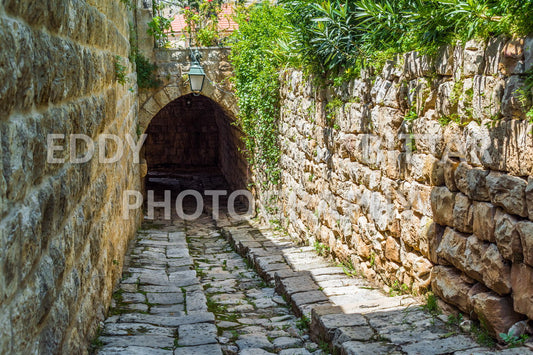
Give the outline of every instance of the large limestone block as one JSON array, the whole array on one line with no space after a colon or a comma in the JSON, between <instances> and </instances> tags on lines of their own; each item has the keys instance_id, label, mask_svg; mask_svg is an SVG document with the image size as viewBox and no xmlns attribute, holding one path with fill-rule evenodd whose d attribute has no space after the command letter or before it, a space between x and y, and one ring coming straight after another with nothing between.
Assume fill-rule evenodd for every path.
<instances>
[{"instance_id":1,"label":"large limestone block","mask_svg":"<svg viewBox=\"0 0 533 355\"><path fill-rule=\"evenodd\" d=\"M431 206L433 213L433 218L436 223L447 226L453 226L454 222L453 213L455 201L455 196L456 194L452 192L445 187L435 187L431 193Z\"/></svg>"},{"instance_id":2,"label":"large limestone block","mask_svg":"<svg viewBox=\"0 0 533 355\"><path fill-rule=\"evenodd\" d=\"M455 182L455 172L460 163L459 161L453 159L447 158L446 159L443 164L444 168L444 179L446 187L450 190L450 191L455 192L459 191Z\"/></svg>"},{"instance_id":3,"label":"large limestone block","mask_svg":"<svg viewBox=\"0 0 533 355\"><path fill-rule=\"evenodd\" d=\"M503 295L507 294L511 292L511 281L510 283L511 268L508 262L504 260L495 244L490 244L485 250L481 260L483 282L490 288L500 294ZM479 241L477 242L481 243L483 242Z\"/></svg>"},{"instance_id":4,"label":"large limestone block","mask_svg":"<svg viewBox=\"0 0 533 355\"><path fill-rule=\"evenodd\" d=\"M473 233L473 212L472 201L465 195L461 193L457 193L455 200L455 203L453 213L454 227L459 231L465 233Z\"/></svg>"},{"instance_id":5,"label":"large limestone block","mask_svg":"<svg viewBox=\"0 0 533 355\"><path fill-rule=\"evenodd\" d=\"M428 228L427 234L428 244L428 253L427 255L430 261L435 264L445 264L438 257L437 251L441 241L445 228L437 223L431 223Z\"/></svg>"},{"instance_id":6,"label":"large limestone block","mask_svg":"<svg viewBox=\"0 0 533 355\"><path fill-rule=\"evenodd\" d=\"M415 182L413 182L407 196L408 200L413 210L414 211L422 215L430 217L432 216L432 204L431 199L433 188L429 186Z\"/></svg>"},{"instance_id":7,"label":"large limestone block","mask_svg":"<svg viewBox=\"0 0 533 355\"><path fill-rule=\"evenodd\" d=\"M465 273L470 277L484 283L493 290L501 294L506 294L510 292L511 286L509 281L510 277L510 268L508 264L502 257L495 245L485 243L474 236L469 237L450 228L447 228L437 251L438 256L441 257Z\"/></svg>"},{"instance_id":8,"label":"large limestone block","mask_svg":"<svg viewBox=\"0 0 533 355\"><path fill-rule=\"evenodd\" d=\"M426 154L407 154L406 159L410 172L410 176L413 180L429 185L434 185L438 186L444 184L444 179L442 166L437 158L432 155Z\"/></svg>"},{"instance_id":9,"label":"large limestone block","mask_svg":"<svg viewBox=\"0 0 533 355\"><path fill-rule=\"evenodd\" d=\"M488 245L485 244L472 235L473 236L468 237L466 242L464 255L455 255L456 262L454 261L462 271L463 271L469 276L479 281L483 281L483 272L484 270L483 257L487 249Z\"/></svg>"},{"instance_id":10,"label":"large limestone block","mask_svg":"<svg viewBox=\"0 0 533 355\"><path fill-rule=\"evenodd\" d=\"M480 40L471 40L466 43L464 47L463 58L463 76L471 76L482 73L484 69L485 61L485 42Z\"/></svg>"},{"instance_id":11,"label":"large limestone block","mask_svg":"<svg viewBox=\"0 0 533 355\"><path fill-rule=\"evenodd\" d=\"M474 307L474 311L477 315L479 319L483 321L491 335L495 337L499 336L500 333L507 333L510 327L519 321L523 320L525 317L513 310L513 300L509 297L503 297L491 292L484 292L476 294L472 298L472 302Z\"/></svg>"},{"instance_id":12,"label":"large limestone block","mask_svg":"<svg viewBox=\"0 0 533 355\"><path fill-rule=\"evenodd\" d=\"M475 75L473 85L472 110L473 118L477 120L490 119L494 117L498 117L501 107L505 86L505 80L496 77L490 76Z\"/></svg>"},{"instance_id":13,"label":"large limestone block","mask_svg":"<svg viewBox=\"0 0 533 355\"><path fill-rule=\"evenodd\" d=\"M452 81L448 81L439 85L437 90L436 105L436 109L440 117L441 116L451 116L457 112L458 104L456 100L451 100L452 94L454 90L455 83Z\"/></svg>"},{"instance_id":14,"label":"large limestone block","mask_svg":"<svg viewBox=\"0 0 533 355\"><path fill-rule=\"evenodd\" d=\"M521 261L523 257L522 254L522 244L516 226L518 222L517 218L504 212L500 209L498 209L495 216L495 238L500 252L504 258L513 261Z\"/></svg>"},{"instance_id":15,"label":"large limestone block","mask_svg":"<svg viewBox=\"0 0 533 355\"><path fill-rule=\"evenodd\" d=\"M413 121L412 126L416 148L416 151L423 153L430 154L440 159L444 151L443 126L437 121L437 114L435 110L431 109L426 112L423 116Z\"/></svg>"},{"instance_id":16,"label":"large limestone block","mask_svg":"<svg viewBox=\"0 0 533 355\"><path fill-rule=\"evenodd\" d=\"M429 257L429 242L428 238L433 220L426 216L421 216L415 213L411 210L406 210L401 213L400 218L401 240L410 247L420 252L424 255Z\"/></svg>"},{"instance_id":17,"label":"large limestone block","mask_svg":"<svg viewBox=\"0 0 533 355\"><path fill-rule=\"evenodd\" d=\"M388 80L384 80L380 77L378 77L372 89L371 94L375 101L377 105L395 108L399 108L399 103L397 98L399 89L399 85L398 81L394 82Z\"/></svg>"},{"instance_id":18,"label":"large limestone block","mask_svg":"<svg viewBox=\"0 0 533 355\"><path fill-rule=\"evenodd\" d=\"M490 201L490 197L488 188L486 185L486 178L490 171L470 167L467 163L463 162L458 165L458 166L455 172L455 181L458 189L470 198L474 200L483 201Z\"/></svg>"},{"instance_id":19,"label":"large limestone block","mask_svg":"<svg viewBox=\"0 0 533 355\"><path fill-rule=\"evenodd\" d=\"M496 172L491 172L487 177L486 181L489 189L489 193L492 203L497 206L503 207L507 213L518 215L522 217L527 217L528 215L526 200L526 191L527 183L523 179L509 175Z\"/></svg>"},{"instance_id":20,"label":"large limestone block","mask_svg":"<svg viewBox=\"0 0 533 355\"><path fill-rule=\"evenodd\" d=\"M513 264L511 274L511 281L513 290L514 310L519 313L526 314L529 318L533 318L533 268L530 267L524 264Z\"/></svg>"},{"instance_id":21,"label":"large limestone block","mask_svg":"<svg viewBox=\"0 0 533 355\"><path fill-rule=\"evenodd\" d=\"M490 38L487 43L485 54L485 67L484 74L487 76L492 76L496 75L500 73L500 63L502 59L502 52L507 40L504 36L494 38Z\"/></svg>"},{"instance_id":22,"label":"large limestone block","mask_svg":"<svg viewBox=\"0 0 533 355\"><path fill-rule=\"evenodd\" d=\"M465 282L461 276L461 272L454 268L438 265L433 267L431 275L431 284L433 292L443 300L454 305L467 314L471 312L472 308L468 296L467 296L472 286L472 285Z\"/></svg>"},{"instance_id":23,"label":"large limestone block","mask_svg":"<svg viewBox=\"0 0 533 355\"><path fill-rule=\"evenodd\" d=\"M436 62L435 67L437 74L449 76L453 74L453 53L454 49L452 45L445 45L440 48L438 54Z\"/></svg>"},{"instance_id":24,"label":"large limestone block","mask_svg":"<svg viewBox=\"0 0 533 355\"><path fill-rule=\"evenodd\" d=\"M524 41L524 71L529 71L533 66L533 38L531 37L527 37Z\"/></svg>"},{"instance_id":25,"label":"large limestone block","mask_svg":"<svg viewBox=\"0 0 533 355\"><path fill-rule=\"evenodd\" d=\"M401 262L400 255L400 244L396 239L392 237L388 237L386 241L385 248L385 257L390 260L397 262Z\"/></svg>"},{"instance_id":26,"label":"large limestone block","mask_svg":"<svg viewBox=\"0 0 533 355\"><path fill-rule=\"evenodd\" d=\"M524 98L521 91L525 84L524 80L525 80L522 76L512 75L506 81L505 89L502 101L502 113L505 117L512 118L518 118L522 119L525 118L525 107L527 107L529 103L525 105L523 103Z\"/></svg>"},{"instance_id":27,"label":"large limestone block","mask_svg":"<svg viewBox=\"0 0 533 355\"><path fill-rule=\"evenodd\" d=\"M448 227L444 232L442 239L437 250L438 257L441 257L450 263L458 268L463 269L466 247L467 238L468 236L458 232Z\"/></svg>"},{"instance_id":28,"label":"large limestone block","mask_svg":"<svg viewBox=\"0 0 533 355\"><path fill-rule=\"evenodd\" d=\"M505 75L508 76L512 74L522 74L524 71L524 38L513 38L506 43L502 49L501 60L499 64L500 72Z\"/></svg>"},{"instance_id":29,"label":"large limestone block","mask_svg":"<svg viewBox=\"0 0 533 355\"><path fill-rule=\"evenodd\" d=\"M516 224L516 229L520 237L522 247L524 256L524 263L528 264L529 266L533 266L533 222L523 221Z\"/></svg>"},{"instance_id":30,"label":"large limestone block","mask_svg":"<svg viewBox=\"0 0 533 355\"><path fill-rule=\"evenodd\" d=\"M528 213L529 219L533 221L533 177L528 178L528 185L526 188L526 198Z\"/></svg>"},{"instance_id":31,"label":"large limestone block","mask_svg":"<svg viewBox=\"0 0 533 355\"><path fill-rule=\"evenodd\" d=\"M460 138L465 144L465 149L463 153L464 158L473 166L492 166L494 158L490 153L494 150L493 147L494 143L492 137L492 133L489 127L472 120L464 129L462 137Z\"/></svg>"},{"instance_id":32,"label":"large limestone block","mask_svg":"<svg viewBox=\"0 0 533 355\"><path fill-rule=\"evenodd\" d=\"M494 205L485 202L481 202L473 201L473 232L479 239L491 242L497 242L494 235L495 223L494 219L497 209Z\"/></svg>"}]
</instances>

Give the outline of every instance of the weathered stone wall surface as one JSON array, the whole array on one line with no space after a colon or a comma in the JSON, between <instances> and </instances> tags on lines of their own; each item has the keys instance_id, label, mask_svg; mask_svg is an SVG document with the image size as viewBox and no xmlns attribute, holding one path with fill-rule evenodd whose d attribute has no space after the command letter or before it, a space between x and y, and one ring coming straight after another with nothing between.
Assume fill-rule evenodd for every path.
<instances>
[{"instance_id":1,"label":"weathered stone wall surface","mask_svg":"<svg viewBox=\"0 0 533 355\"><path fill-rule=\"evenodd\" d=\"M533 318L533 145L532 126L525 118L528 96L520 94L527 72L533 66L533 39L510 41L499 38L483 43L472 41L460 46L444 48L434 59L409 53L386 65L376 77L364 72L361 78L339 87L319 90L298 71L288 71L282 75L282 113L280 123L283 171L280 198L280 217L292 235L306 241L324 243L338 259L352 263L361 274L396 288L406 285L418 294L431 287L436 294L466 314L483 318L492 332L506 331L511 324L525 317Z\"/></svg>"},{"instance_id":2,"label":"weathered stone wall surface","mask_svg":"<svg viewBox=\"0 0 533 355\"><path fill-rule=\"evenodd\" d=\"M0 3L0 354L47 354L54 353L79 354L87 352L87 345L111 300L112 287L120 276L122 262L129 239L135 232L139 215L133 211L130 220L122 220L122 194L125 189L134 190L139 188L139 172L126 145L124 157L114 164L100 164L96 158L82 164L71 163L69 152L69 134L84 134L96 140L104 134L115 134L124 139L126 134L132 134L136 139L137 107L135 76L130 73L128 85L122 86L116 82L114 62L117 54L127 60L129 52L128 10L118 1L100 0L66 1L5 0ZM65 134L66 140L55 140L55 145L63 145L64 150L55 152L54 157L67 159L64 163L54 164L47 162L47 138L48 134ZM88 150L81 141L76 150L80 156ZM126 72L132 73L129 64Z\"/></svg>"}]
</instances>

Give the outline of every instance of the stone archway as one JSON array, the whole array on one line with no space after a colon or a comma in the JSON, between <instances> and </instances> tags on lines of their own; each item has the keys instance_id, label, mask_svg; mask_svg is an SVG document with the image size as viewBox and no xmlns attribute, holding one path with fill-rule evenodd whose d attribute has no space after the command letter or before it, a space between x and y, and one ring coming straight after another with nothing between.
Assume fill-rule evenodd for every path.
<instances>
[{"instance_id":1,"label":"stone archway","mask_svg":"<svg viewBox=\"0 0 533 355\"><path fill-rule=\"evenodd\" d=\"M161 49L155 51L155 55L157 67L157 76L163 83L162 87L140 93L139 114L139 130L144 133L151 121L160 110L174 100L192 93L186 78L190 63L188 50L175 50ZM201 63L206 73L206 80L201 94L217 103L229 118L234 121L238 111L237 102L228 79L234 74L228 60L229 48L199 48L202 58Z\"/></svg>"},{"instance_id":2,"label":"stone archway","mask_svg":"<svg viewBox=\"0 0 533 355\"><path fill-rule=\"evenodd\" d=\"M158 90L150 96L140 105L139 114L139 130L144 133L152 120L159 112L162 109L173 101L181 97L192 94L188 84L181 77L179 80L163 87ZM237 114L237 107L235 98L232 94L220 90L207 81L201 95L210 99L218 105L233 123Z\"/></svg>"},{"instance_id":3,"label":"stone archway","mask_svg":"<svg viewBox=\"0 0 533 355\"><path fill-rule=\"evenodd\" d=\"M185 94L171 101L158 111L143 130L147 135L143 150L143 155L147 169L148 177L159 176L173 177L194 174L205 176L210 174L223 176L229 189L234 190L246 188L248 168L245 160L241 153L242 143L240 138L241 132L233 123L233 119L222 106L208 97L203 95Z\"/></svg>"}]
</instances>

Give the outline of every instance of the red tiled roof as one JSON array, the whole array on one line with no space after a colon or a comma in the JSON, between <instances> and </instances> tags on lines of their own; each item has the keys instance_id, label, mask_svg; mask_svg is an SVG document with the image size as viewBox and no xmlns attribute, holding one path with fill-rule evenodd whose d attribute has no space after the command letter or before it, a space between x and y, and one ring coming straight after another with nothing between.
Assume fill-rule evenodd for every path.
<instances>
[{"instance_id":1,"label":"red tiled roof","mask_svg":"<svg viewBox=\"0 0 533 355\"><path fill-rule=\"evenodd\" d=\"M218 31L221 33L231 33L238 28L238 24L233 20L234 9L232 5L226 3L222 4L221 11L218 16ZM183 14L177 14L171 24L172 32L177 33L185 33L184 29L186 26L185 20Z\"/></svg>"}]
</instances>

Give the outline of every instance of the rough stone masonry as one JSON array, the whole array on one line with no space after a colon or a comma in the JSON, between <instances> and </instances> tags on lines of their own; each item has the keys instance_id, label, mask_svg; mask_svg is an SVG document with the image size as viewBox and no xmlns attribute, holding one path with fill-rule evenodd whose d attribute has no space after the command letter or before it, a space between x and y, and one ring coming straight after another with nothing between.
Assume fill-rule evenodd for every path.
<instances>
[{"instance_id":1,"label":"rough stone masonry","mask_svg":"<svg viewBox=\"0 0 533 355\"><path fill-rule=\"evenodd\" d=\"M525 117L528 97L523 91L525 80L533 64L533 38L514 39L494 38L484 42L473 41L443 48L435 58L408 53L386 64L381 73L363 72L360 78L340 86L319 89L299 71L289 70L282 74L282 113L279 125L281 146L282 184L276 195L280 196L278 217L294 238L324 244L338 258L354 265L365 277L379 281L391 287L406 287L419 294L430 288L441 298L463 313L484 320L493 336L506 331L517 321L533 317L533 127Z\"/></svg>"},{"instance_id":2,"label":"rough stone masonry","mask_svg":"<svg viewBox=\"0 0 533 355\"><path fill-rule=\"evenodd\" d=\"M86 352L88 342L95 333L98 321L103 319L111 298L112 288L121 274L121 266L128 242L139 225L139 214L132 214L130 220L122 220L121 200L123 190L139 190L138 167L127 153L115 164L99 164L97 158L82 164L71 164L67 158L64 164L47 164L47 134L84 134L97 141L101 134L136 135L137 109L136 79L129 66L125 70L129 82L123 86L117 83L115 76L115 56L122 56L126 65L129 52L129 15L124 5L117 1L102 0L68 1L5 0L0 2L0 354L66 353L73 354ZM66 157L69 150L66 139L63 152L55 152L57 158ZM82 154L86 148L80 145L78 153Z\"/></svg>"}]
</instances>

